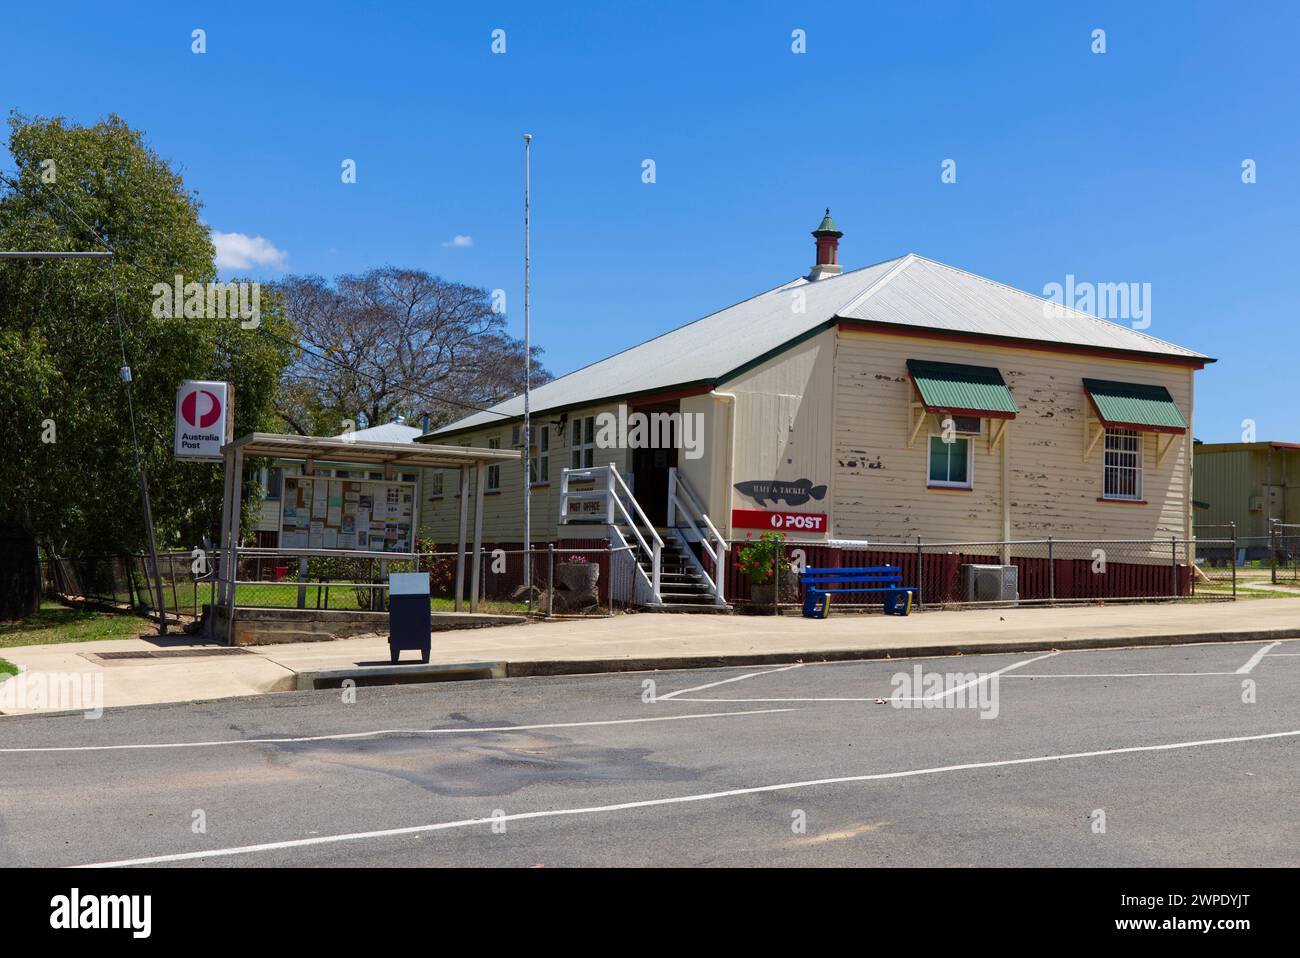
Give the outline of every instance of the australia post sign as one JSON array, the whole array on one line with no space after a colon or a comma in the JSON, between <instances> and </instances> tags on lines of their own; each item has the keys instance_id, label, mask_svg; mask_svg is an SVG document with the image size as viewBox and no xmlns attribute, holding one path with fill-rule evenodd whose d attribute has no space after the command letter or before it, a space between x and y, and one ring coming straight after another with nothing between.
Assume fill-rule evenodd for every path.
<instances>
[{"instance_id":1,"label":"australia post sign","mask_svg":"<svg viewBox=\"0 0 1300 958\"><path fill-rule=\"evenodd\" d=\"M732 528L773 530L787 532L801 532L822 533L827 532L827 515L818 513L801 513L746 509L732 509Z\"/></svg>"},{"instance_id":2,"label":"australia post sign","mask_svg":"<svg viewBox=\"0 0 1300 958\"><path fill-rule=\"evenodd\" d=\"M175 422L174 454L178 459L217 460L221 458L221 448L228 440L228 427L233 421L232 410L233 390L225 382L187 381L182 382L177 394Z\"/></svg>"}]
</instances>

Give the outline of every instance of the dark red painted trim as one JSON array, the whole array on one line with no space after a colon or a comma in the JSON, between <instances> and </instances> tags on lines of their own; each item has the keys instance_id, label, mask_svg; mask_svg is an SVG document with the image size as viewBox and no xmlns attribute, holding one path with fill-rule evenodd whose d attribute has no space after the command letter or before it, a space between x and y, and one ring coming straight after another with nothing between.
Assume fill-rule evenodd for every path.
<instances>
[{"instance_id":1,"label":"dark red painted trim","mask_svg":"<svg viewBox=\"0 0 1300 958\"><path fill-rule=\"evenodd\" d=\"M633 398L629 397L626 403L631 407L656 404L709 393L713 388L710 384L705 386L691 387L646 395Z\"/></svg>"},{"instance_id":2,"label":"dark red painted trim","mask_svg":"<svg viewBox=\"0 0 1300 958\"><path fill-rule=\"evenodd\" d=\"M1147 505L1150 503L1146 500L1136 500L1099 496L1095 501L1106 503L1115 503L1131 505Z\"/></svg>"}]
</instances>

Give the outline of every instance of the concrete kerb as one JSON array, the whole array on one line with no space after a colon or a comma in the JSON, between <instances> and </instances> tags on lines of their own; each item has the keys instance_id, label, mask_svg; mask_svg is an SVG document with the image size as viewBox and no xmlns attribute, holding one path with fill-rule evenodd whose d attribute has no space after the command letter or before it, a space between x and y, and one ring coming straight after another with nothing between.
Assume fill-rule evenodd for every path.
<instances>
[{"instance_id":1,"label":"concrete kerb","mask_svg":"<svg viewBox=\"0 0 1300 958\"><path fill-rule=\"evenodd\" d=\"M929 658L963 655L1081 650L1203 644L1265 642L1274 640L1300 638L1300 628L1218 633L1192 633L1149 636L1079 637L1030 641L1011 640L997 643L955 643L924 646L906 646L720 655L649 657L635 657L615 659L519 661L505 663L507 677L518 677L700 669L745 666L779 665L806 662L823 662Z\"/></svg>"},{"instance_id":2,"label":"concrete kerb","mask_svg":"<svg viewBox=\"0 0 1300 958\"><path fill-rule=\"evenodd\" d=\"M307 670L296 673L296 690L300 691L339 688L345 680L353 680L358 687L373 685L410 684L508 677L506 662L425 663L403 663L393 665L323 670Z\"/></svg>"}]
</instances>

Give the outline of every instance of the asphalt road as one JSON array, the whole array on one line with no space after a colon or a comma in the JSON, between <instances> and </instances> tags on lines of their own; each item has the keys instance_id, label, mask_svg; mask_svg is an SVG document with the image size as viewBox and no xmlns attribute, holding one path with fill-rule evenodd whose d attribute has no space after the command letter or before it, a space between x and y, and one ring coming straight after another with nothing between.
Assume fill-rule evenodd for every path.
<instances>
[{"instance_id":1,"label":"asphalt road","mask_svg":"<svg viewBox=\"0 0 1300 958\"><path fill-rule=\"evenodd\" d=\"M0 866L146 863L210 866L939 865L1296 866L1300 856L1300 641L1034 654L1018 654L487 681L357 689L355 704L331 690L106 711L98 721L72 715L0 717ZM891 705L895 676L919 666L927 686L897 691L912 700Z\"/></svg>"}]
</instances>

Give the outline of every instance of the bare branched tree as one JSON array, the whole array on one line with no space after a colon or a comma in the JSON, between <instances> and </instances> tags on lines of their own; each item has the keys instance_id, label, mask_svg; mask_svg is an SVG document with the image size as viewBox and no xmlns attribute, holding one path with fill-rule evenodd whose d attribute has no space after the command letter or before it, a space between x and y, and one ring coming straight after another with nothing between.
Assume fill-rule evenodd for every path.
<instances>
[{"instance_id":1,"label":"bare branched tree","mask_svg":"<svg viewBox=\"0 0 1300 958\"><path fill-rule=\"evenodd\" d=\"M368 425L383 424L401 414L411 418L428 414L433 426L456 419L523 390L523 343L507 334L504 314L493 311L487 290L435 278L424 271L389 267L336 278L332 284L318 276L291 276L275 284L287 315L296 323L304 351L286 373L277 407L289 429L302 434L338 432L343 421L363 416ZM533 349L533 383L543 382L550 378L538 361L539 349Z\"/></svg>"}]
</instances>

